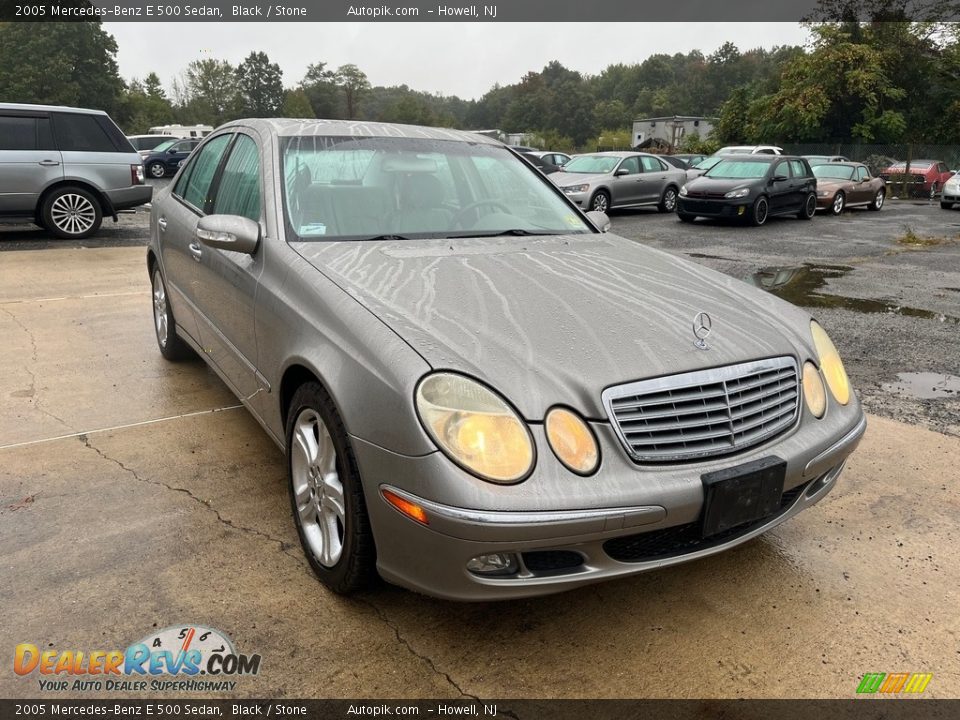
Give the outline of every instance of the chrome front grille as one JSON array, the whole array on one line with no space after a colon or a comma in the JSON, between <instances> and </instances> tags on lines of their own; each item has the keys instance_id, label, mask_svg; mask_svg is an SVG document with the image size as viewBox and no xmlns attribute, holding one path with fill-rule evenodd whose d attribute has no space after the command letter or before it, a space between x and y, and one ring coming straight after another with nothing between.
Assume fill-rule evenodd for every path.
<instances>
[{"instance_id":1,"label":"chrome front grille","mask_svg":"<svg viewBox=\"0 0 960 720\"><path fill-rule=\"evenodd\" d=\"M800 386L796 361L790 357L780 357L647 380L606 389L602 395L603 404L612 425L631 458L641 463L667 463L722 455L748 448L771 438L792 426L799 412Z\"/></svg>"}]
</instances>

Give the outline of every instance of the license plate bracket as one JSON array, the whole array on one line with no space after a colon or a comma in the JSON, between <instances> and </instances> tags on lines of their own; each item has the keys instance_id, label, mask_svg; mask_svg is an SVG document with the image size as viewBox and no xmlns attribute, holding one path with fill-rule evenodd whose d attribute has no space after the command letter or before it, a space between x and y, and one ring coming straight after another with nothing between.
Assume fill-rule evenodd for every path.
<instances>
[{"instance_id":1,"label":"license plate bracket","mask_svg":"<svg viewBox=\"0 0 960 720\"><path fill-rule=\"evenodd\" d=\"M701 475L704 488L705 503L702 518L702 536L706 538L738 526L754 522L775 513L781 506L787 463L779 457L771 456L744 464Z\"/></svg>"}]
</instances>

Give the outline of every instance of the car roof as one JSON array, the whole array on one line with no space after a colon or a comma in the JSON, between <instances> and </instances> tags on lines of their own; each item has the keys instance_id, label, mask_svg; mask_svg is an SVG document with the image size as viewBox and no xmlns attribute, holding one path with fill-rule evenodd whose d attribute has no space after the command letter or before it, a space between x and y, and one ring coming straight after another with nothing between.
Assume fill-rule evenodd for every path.
<instances>
[{"instance_id":1,"label":"car roof","mask_svg":"<svg viewBox=\"0 0 960 720\"><path fill-rule=\"evenodd\" d=\"M67 112L85 114L91 114L106 115L106 111L92 109L50 105L29 104L7 103L0 103L0 110L39 111L52 111Z\"/></svg>"},{"instance_id":2,"label":"car roof","mask_svg":"<svg viewBox=\"0 0 960 720\"><path fill-rule=\"evenodd\" d=\"M854 161L844 161L840 162L835 162L827 163L820 165L815 166L817 167L850 167L865 166L865 163Z\"/></svg>"},{"instance_id":3,"label":"car roof","mask_svg":"<svg viewBox=\"0 0 960 720\"><path fill-rule=\"evenodd\" d=\"M175 139L178 137L173 135L163 134L141 134L139 135L125 135L128 139L151 138L166 138ZM183 139L189 139L188 137Z\"/></svg>"},{"instance_id":4,"label":"car roof","mask_svg":"<svg viewBox=\"0 0 960 720\"><path fill-rule=\"evenodd\" d=\"M245 126L286 137L293 136L377 137L446 140L498 146L505 146L500 141L481 134L451 129L389 123L343 120L270 118L268 119L241 119L220 126L218 130L234 126Z\"/></svg>"},{"instance_id":5,"label":"car roof","mask_svg":"<svg viewBox=\"0 0 960 720\"><path fill-rule=\"evenodd\" d=\"M733 154L721 156L721 160L725 161L742 162L768 162L788 160L795 160L802 159L798 156L779 155L760 153L754 154Z\"/></svg>"}]
</instances>

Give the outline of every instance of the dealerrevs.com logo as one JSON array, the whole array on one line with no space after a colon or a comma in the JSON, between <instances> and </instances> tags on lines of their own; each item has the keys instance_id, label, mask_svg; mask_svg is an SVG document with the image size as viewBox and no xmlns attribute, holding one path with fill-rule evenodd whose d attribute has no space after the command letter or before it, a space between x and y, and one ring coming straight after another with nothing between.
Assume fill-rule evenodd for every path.
<instances>
[{"instance_id":1,"label":"dealerrevs.com logo","mask_svg":"<svg viewBox=\"0 0 960 720\"><path fill-rule=\"evenodd\" d=\"M22 643L16 646L14 654L14 671L19 676L39 675L38 682L40 691L112 691L116 692L161 691L233 691L237 684L235 677L257 675L260 669L261 655L238 653L229 637L216 629L198 625L171 626L150 635L122 650L41 650L36 644Z\"/></svg>"}]
</instances>

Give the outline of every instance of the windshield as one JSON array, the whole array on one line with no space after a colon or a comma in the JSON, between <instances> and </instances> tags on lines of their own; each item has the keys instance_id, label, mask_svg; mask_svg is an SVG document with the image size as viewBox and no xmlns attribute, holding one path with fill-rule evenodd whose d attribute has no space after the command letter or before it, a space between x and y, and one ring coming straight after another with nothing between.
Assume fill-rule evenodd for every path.
<instances>
[{"instance_id":1,"label":"windshield","mask_svg":"<svg viewBox=\"0 0 960 720\"><path fill-rule=\"evenodd\" d=\"M720 157L708 157L703 159L694 166L697 169L708 170L713 167L723 159Z\"/></svg>"},{"instance_id":2,"label":"windshield","mask_svg":"<svg viewBox=\"0 0 960 720\"><path fill-rule=\"evenodd\" d=\"M384 239L395 240L438 237L472 237L501 234L550 235L593 232L592 228L529 164L513 155L506 147L482 143L414 138L375 138L298 136L281 138L285 218L290 236L302 240Z\"/></svg>"},{"instance_id":3,"label":"windshield","mask_svg":"<svg viewBox=\"0 0 960 720\"><path fill-rule=\"evenodd\" d=\"M621 158L616 157L597 155L584 155L572 159L563 166L565 172L569 173L592 174L604 174L611 173Z\"/></svg>"},{"instance_id":4,"label":"windshield","mask_svg":"<svg viewBox=\"0 0 960 720\"><path fill-rule=\"evenodd\" d=\"M813 167L813 173L818 178L828 178L844 180L852 180L854 177L855 167L832 164L825 164Z\"/></svg>"},{"instance_id":5,"label":"windshield","mask_svg":"<svg viewBox=\"0 0 960 720\"><path fill-rule=\"evenodd\" d=\"M162 142L154 147L153 150L156 152L161 152L165 151L174 145L179 139L174 139Z\"/></svg>"},{"instance_id":6,"label":"windshield","mask_svg":"<svg viewBox=\"0 0 960 720\"><path fill-rule=\"evenodd\" d=\"M705 173L705 177L716 178L739 179L746 179L761 178L765 176L771 163L759 161L744 161L740 160L724 159L719 162L712 168Z\"/></svg>"}]
</instances>

